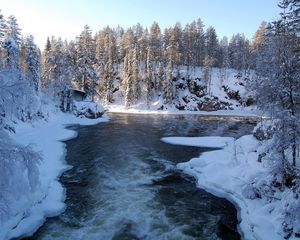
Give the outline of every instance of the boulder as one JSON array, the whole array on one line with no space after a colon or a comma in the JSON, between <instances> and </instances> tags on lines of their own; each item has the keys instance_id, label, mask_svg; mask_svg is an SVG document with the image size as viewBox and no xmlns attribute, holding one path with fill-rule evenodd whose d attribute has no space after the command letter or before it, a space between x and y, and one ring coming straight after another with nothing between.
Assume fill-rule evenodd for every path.
<instances>
[{"instance_id":1,"label":"boulder","mask_svg":"<svg viewBox=\"0 0 300 240\"><path fill-rule=\"evenodd\" d=\"M76 116L81 117L85 117L90 119L94 119L99 118L104 114L104 108L100 105L94 102L90 101L75 101L73 105L73 112Z\"/></svg>"}]
</instances>

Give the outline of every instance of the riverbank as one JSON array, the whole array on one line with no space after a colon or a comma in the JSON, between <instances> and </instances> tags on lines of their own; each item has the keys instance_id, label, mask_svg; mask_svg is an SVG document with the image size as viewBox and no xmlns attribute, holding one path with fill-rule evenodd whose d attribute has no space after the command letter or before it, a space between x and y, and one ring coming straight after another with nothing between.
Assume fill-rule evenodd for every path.
<instances>
[{"instance_id":1,"label":"riverbank","mask_svg":"<svg viewBox=\"0 0 300 240\"><path fill-rule=\"evenodd\" d=\"M65 197L64 189L59 181L60 174L72 166L67 165L64 160L66 152L65 145L62 141L73 138L77 136L76 132L64 127L75 124L86 125L91 125L107 121L107 118L92 119L78 118L71 114L59 113L53 114L46 120L41 120L31 123L22 123L15 126L16 134L9 134L13 140L22 146L30 146L32 150L41 154L42 160L38 167L40 179L39 190L31 200L21 198L14 202L15 214L10 218L1 226L0 239L8 239L30 235L36 231L44 222L47 217L51 217L59 214L66 208L64 203Z\"/></svg>"},{"instance_id":2,"label":"riverbank","mask_svg":"<svg viewBox=\"0 0 300 240\"><path fill-rule=\"evenodd\" d=\"M133 108L127 109L126 110L124 106L114 105L110 105L106 107L107 112L118 113L139 114L163 114L184 115L192 115L209 116L213 116L217 117L221 116L228 117L239 117L260 118L265 118L266 116L261 112L257 110L251 110L250 108L242 109L229 110L207 111L195 111L179 110L175 108L174 109L166 110L149 110L137 108Z\"/></svg>"},{"instance_id":3,"label":"riverbank","mask_svg":"<svg viewBox=\"0 0 300 240\"><path fill-rule=\"evenodd\" d=\"M178 164L177 167L186 173L195 177L199 187L217 196L224 197L234 203L239 211L240 229L246 240L261 240L268 239L279 240L283 239L282 224L282 214L284 210L284 197L289 195L284 193L276 199L272 201L262 198L255 197L249 185L256 179L262 179L267 176L267 169L262 163L258 161L258 150L262 143L257 140L251 135L247 135L238 139L221 137L171 137L163 138L162 141L172 144L202 147L219 148L219 150L215 150L201 154L198 158L194 158L187 162Z\"/></svg>"}]
</instances>

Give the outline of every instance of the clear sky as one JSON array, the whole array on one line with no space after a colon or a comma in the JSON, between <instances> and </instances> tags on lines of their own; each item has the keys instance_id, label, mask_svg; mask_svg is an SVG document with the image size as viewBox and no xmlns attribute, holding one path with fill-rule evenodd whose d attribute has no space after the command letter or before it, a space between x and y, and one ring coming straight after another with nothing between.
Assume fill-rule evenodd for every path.
<instances>
[{"instance_id":1,"label":"clear sky","mask_svg":"<svg viewBox=\"0 0 300 240\"><path fill-rule=\"evenodd\" d=\"M82 31L84 25L88 24L94 32L95 32L108 25L112 27L121 26L125 28L129 27L139 22L144 26L149 27L153 21L157 21L162 28L169 27L179 22L184 25L200 17L206 27L211 26L215 27L219 37L226 36L230 37L235 33L244 33L246 37L251 38L262 21L271 21L277 19L280 10L277 6L278 0L0 0L0 8L3 14L6 18L10 15L15 15L24 35L30 33L34 35L37 43L43 48L47 37L52 35L66 39L72 39Z\"/></svg>"}]
</instances>

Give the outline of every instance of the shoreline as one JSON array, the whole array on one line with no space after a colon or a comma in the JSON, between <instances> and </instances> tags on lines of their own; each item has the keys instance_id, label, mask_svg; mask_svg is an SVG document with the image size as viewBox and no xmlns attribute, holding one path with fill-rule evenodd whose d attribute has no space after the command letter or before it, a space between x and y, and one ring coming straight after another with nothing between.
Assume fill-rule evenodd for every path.
<instances>
[{"instance_id":1,"label":"shoreline","mask_svg":"<svg viewBox=\"0 0 300 240\"><path fill-rule=\"evenodd\" d=\"M116 113L137 114L141 114L148 115L146 114L163 115L188 115L208 117L218 117L242 119L259 120L266 119L269 117L257 111L235 110L229 110L207 111L193 111L179 110L175 111L153 110L131 109L127 110L123 108L113 108L111 109L106 109L106 112L111 113Z\"/></svg>"},{"instance_id":2,"label":"shoreline","mask_svg":"<svg viewBox=\"0 0 300 240\"><path fill-rule=\"evenodd\" d=\"M30 202L30 207L22 210L19 214L12 217L2 227L3 231L0 235L0 239L7 239L24 237L33 235L44 223L48 217L53 217L58 215L65 210L65 190L59 180L60 176L66 171L73 167L66 163L65 158L67 153L65 141L77 137L78 133L74 130L68 129L68 126L75 125L93 125L109 121L105 116L98 119L79 118L71 114L61 113L52 114L47 120L41 120L31 123L22 123L15 126L16 130L16 134L10 133L9 135L14 141L22 146L31 146L32 150L41 154L43 161L38 165L40 182L39 191L35 194L37 198Z\"/></svg>"},{"instance_id":3,"label":"shoreline","mask_svg":"<svg viewBox=\"0 0 300 240\"><path fill-rule=\"evenodd\" d=\"M243 194L244 189L251 179L262 176L266 173L266 169L257 160L258 153L255 151L260 143L249 134L238 139L222 137L171 137L161 138L162 141L170 144L179 145L194 146L199 147L205 145L207 138L211 138L210 142L216 144L220 143L221 149L205 152L198 157L191 159L186 162L177 164L177 168L187 174L195 178L197 182L197 187L211 193L216 196L225 198L229 201L233 203L237 210L239 223L238 229L242 239L253 240L262 240L267 239L280 240L284 238L281 234L280 207L280 203L276 202L267 203L262 199L257 198L253 199L246 198ZM219 169L222 171L220 175L218 173Z\"/></svg>"}]
</instances>

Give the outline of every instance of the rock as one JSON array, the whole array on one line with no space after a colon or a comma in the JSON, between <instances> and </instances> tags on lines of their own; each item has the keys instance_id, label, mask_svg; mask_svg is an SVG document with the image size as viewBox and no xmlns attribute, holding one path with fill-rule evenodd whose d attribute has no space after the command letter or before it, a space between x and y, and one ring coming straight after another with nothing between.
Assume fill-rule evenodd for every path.
<instances>
[{"instance_id":1,"label":"rock","mask_svg":"<svg viewBox=\"0 0 300 240\"><path fill-rule=\"evenodd\" d=\"M81 117L85 117L91 119L96 119L101 117L104 113L104 108L100 105L94 102L88 101L75 101L73 105L73 112L76 116Z\"/></svg>"},{"instance_id":2,"label":"rock","mask_svg":"<svg viewBox=\"0 0 300 240\"><path fill-rule=\"evenodd\" d=\"M202 101L198 103L198 110L207 111L215 111L219 110L230 109L230 104L227 102L220 101L217 97L211 98L205 97Z\"/></svg>"},{"instance_id":3,"label":"rock","mask_svg":"<svg viewBox=\"0 0 300 240\"><path fill-rule=\"evenodd\" d=\"M191 94L193 94L200 98L205 96L206 94L207 96L207 88L206 86L202 86L199 78L194 79L190 80L188 82L188 88Z\"/></svg>"},{"instance_id":4,"label":"rock","mask_svg":"<svg viewBox=\"0 0 300 240\"><path fill-rule=\"evenodd\" d=\"M254 128L253 132L253 136L257 139L261 141L271 139L273 136L277 126L277 122L275 121L270 120L266 120L266 121L261 122Z\"/></svg>"}]
</instances>

